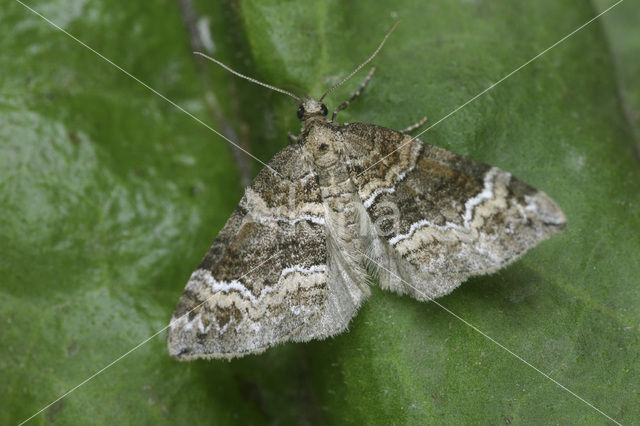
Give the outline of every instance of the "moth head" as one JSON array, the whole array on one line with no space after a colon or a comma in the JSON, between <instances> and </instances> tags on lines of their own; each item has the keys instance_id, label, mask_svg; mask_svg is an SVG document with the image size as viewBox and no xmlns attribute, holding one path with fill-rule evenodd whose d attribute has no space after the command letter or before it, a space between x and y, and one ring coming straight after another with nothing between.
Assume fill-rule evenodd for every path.
<instances>
[{"instance_id":1,"label":"moth head","mask_svg":"<svg viewBox=\"0 0 640 426\"><path fill-rule=\"evenodd\" d=\"M311 98L301 100L297 112L297 116L302 122L315 118L324 118L328 114L328 110L326 106L321 102Z\"/></svg>"}]
</instances>

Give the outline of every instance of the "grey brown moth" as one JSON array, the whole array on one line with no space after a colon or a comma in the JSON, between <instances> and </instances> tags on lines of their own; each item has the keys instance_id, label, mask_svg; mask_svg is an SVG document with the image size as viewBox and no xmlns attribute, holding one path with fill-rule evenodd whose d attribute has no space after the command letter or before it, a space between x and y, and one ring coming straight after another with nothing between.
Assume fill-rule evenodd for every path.
<instances>
[{"instance_id":1,"label":"grey brown moth","mask_svg":"<svg viewBox=\"0 0 640 426\"><path fill-rule=\"evenodd\" d=\"M563 229L567 221L562 211L551 198L507 172L431 145L400 132L365 123L341 124L335 121L337 112L347 107L363 88L372 73L350 100L340 105L330 120L322 99L374 58L391 31L371 57L319 99L301 98L289 92L250 79L213 60L235 74L297 98L302 129L294 143L281 150L255 178L195 272L191 276L171 320L168 338L169 355L180 360L203 358L232 358L260 352L281 342L320 339L343 332L361 304L370 295L371 273L383 288L424 301L446 295L471 276L494 272L522 256L528 249Z\"/></svg>"}]
</instances>

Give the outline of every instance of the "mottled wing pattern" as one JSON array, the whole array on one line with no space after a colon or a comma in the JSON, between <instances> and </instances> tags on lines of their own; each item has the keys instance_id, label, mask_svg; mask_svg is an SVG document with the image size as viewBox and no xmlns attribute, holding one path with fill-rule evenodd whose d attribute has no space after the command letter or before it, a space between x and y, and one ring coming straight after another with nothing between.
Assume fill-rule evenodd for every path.
<instances>
[{"instance_id":1,"label":"mottled wing pattern","mask_svg":"<svg viewBox=\"0 0 640 426\"><path fill-rule=\"evenodd\" d=\"M323 332L322 319L330 299L328 292L326 236L324 225L324 213L316 178L312 172L300 167L298 147L289 146L276 155L269 164L279 175L266 168L261 171L245 193L238 206L189 280L172 318L168 341L170 355L178 359L211 358L230 358L263 351L268 347L285 340L305 340Z\"/></svg>"},{"instance_id":2,"label":"mottled wing pattern","mask_svg":"<svg viewBox=\"0 0 640 426\"><path fill-rule=\"evenodd\" d=\"M493 272L518 258L528 249L562 229L566 222L563 212L547 195L519 180L507 172L425 143L398 132L369 124L355 123L342 126L341 131L345 138L354 182L380 237L373 248L381 286L423 300L447 294L470 276Z\"/></svg>"}]
</instances>

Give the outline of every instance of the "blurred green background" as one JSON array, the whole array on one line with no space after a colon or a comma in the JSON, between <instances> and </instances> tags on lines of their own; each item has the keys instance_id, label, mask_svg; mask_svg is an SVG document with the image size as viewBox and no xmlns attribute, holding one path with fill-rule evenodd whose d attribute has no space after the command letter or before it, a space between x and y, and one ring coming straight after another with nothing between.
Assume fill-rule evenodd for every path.
<instances>
[{"instance_id":1,"label":"blurred green background","mask_svg":"<svg viewBox=\"0 0 640 426\"><path fill-rule=\"evenodd\" d=\"M16 2L8 0L0 16L0 178L0 424L20 422L167 324L187 279L242 196L243 178L255 174L262 165L232 152L227 142ZM628 0L422 136L425 141L503 168L547 192L562 206L570 222L565 232L528 253L522 260L493 275L470 280L440 302L616 420L630 425L640 419L640 198L639 193L640 9ZM292 83L317 96L368 56L396 19L402 22L374 63L379 69L364 94L339 119L403 128L427 114L433 123L608 7L614 1L396 0L392 2L340 1L159 1L29 0L27 4L150 86L239 143L265 162L287 143L286 132L300 129L293 100L232 76L212 64L202 63L190 53L201 36L205 51L242 72L279 87ZM437 306L375 290L346 333L324 341L284 345L240 360L180 363L168 358L164 332L32 420L30 424L219 424L252 423L457 424L608 423L604 417ZM342 102L359 84L364 72L328 98L329 110Z\"/></svg>"}]
</instances>

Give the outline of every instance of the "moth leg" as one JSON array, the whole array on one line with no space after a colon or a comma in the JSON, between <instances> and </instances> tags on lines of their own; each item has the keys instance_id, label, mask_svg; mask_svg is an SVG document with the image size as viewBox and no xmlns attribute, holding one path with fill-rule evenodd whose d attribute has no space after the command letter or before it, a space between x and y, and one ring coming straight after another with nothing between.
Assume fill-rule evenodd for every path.
<instances>
[{"instance_id":1,"label":"moth leg","mask_svg":"<svg viewBox=\"0 0 640 426\"><path fill-rule=\"evenodd\" d=\"M373 67L360 86L357 90L351 97L336 108L333 113L331 121L335 121L336 118L339 111L346 109L354 99L358 97L366 86L373 75L376 69L377 68Z\"/></svg>"},{"instance_id":2,"label":"moth leg","mask_svg":"<svg viewBox=\"0 0 640 426\"><path fill-rule=\"evenodd\" d=\"M288 137L290 144L294 144L297 143L299 136L292 133L293 132L288 132Z\"/></svg>"},{"instance_id":3,"label":"moth leg","mask_svg":"<svg viewBox=\"0 0 640 426\"><path fill-rule=\"evenodd\" d=\"M425 123L427 122L428 118L425 116L419 121L414 124L409 126L406 128L402 130L399 132L405 134L413 131L420 127Z\"/></svg>"}]
</instances>

